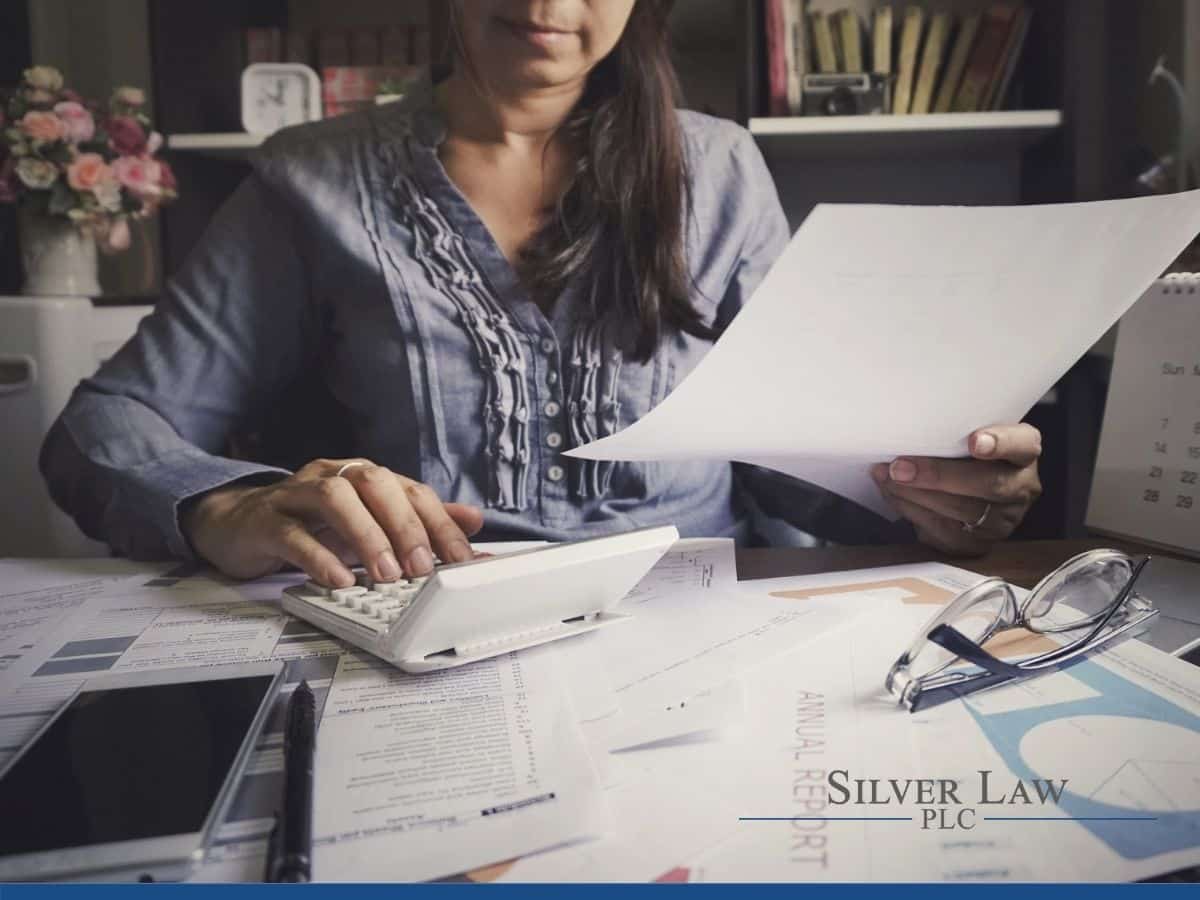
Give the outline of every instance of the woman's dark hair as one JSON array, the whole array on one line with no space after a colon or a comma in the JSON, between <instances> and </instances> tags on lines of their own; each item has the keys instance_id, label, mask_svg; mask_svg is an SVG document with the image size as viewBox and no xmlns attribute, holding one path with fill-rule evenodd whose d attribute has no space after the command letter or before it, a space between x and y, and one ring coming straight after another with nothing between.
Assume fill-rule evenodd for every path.
<instances>
[{"instance_id":1,"label":"woman's dark hair","mask_svg":"<svg viewBox=\"0 0 1200 900\"><path fill-rule=\"evenodd\" d=\"M584 95L563 127L562 135L574 152L575 163L554 214L522 252L521 275L540 302L553 303L571 279L582 278L588 286L591 312L629 357L648 361L665 332L675 330L712 340L716 334L704 323L689 299L691 280L684 250L690 203L684 145L676 111L679 88L669 51L668 16L674 0L637 0L628 23L613 51L592 70Z\"/></svg>"}]
</instances>

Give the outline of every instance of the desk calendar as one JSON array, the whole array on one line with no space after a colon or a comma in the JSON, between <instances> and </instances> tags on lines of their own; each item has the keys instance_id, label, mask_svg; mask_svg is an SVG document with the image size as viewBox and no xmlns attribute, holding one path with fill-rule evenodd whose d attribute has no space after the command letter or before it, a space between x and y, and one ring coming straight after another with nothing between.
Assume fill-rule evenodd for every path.
<instances>
[{"instance_id":1,"label":"desk calendar","mask_svg":"<svg viewBox=\"0 0 1200 900\"><path fill-rule=\"evenodd\" d=\"M1091 530L1200 555L1200 275L1171 275L1156 282L1121 320L1086 524Z\"/></svg>"}]
</instances>

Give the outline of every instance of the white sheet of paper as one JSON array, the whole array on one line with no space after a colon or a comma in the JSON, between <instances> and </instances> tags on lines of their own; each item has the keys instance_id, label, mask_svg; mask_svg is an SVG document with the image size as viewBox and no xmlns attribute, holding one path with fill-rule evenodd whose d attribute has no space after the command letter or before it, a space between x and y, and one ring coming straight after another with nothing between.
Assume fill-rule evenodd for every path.
<instances>
[{"instance_id":1,"label":"white sheet of paper","mask_svg":"<svg viewBox=\"0 0 1200 900\"><path fill-rule=\"evenodd\" d=\"M697 368L659 406L621 432L567 452L579 458L633 460L726 459L761 464L833 490L882 513L888 511L868 473L869 465L901 455L964 456L968 434L985 425L1019 421L1056 380L1113 324L1200 231L1200 190L1187 193L1098 203L1013 207L951 207L820 205L811 213L744 309Z\"/></svg>"},{"instance_id":2,"label":"white sheet of paper","mask_svg":"<svg viewBox=\"0 0 1200 900\"><path fill-rule=\"evenodd\" d=\"M575 637L576 651L609 673L622 712L588 725L586 732L592 746L612 750L636 744L660 742L696 731L692 714L682 714L681 705L777 655L788 652L855 618L861 611L846 604L818 602L797 604L785 599L751 595L733 587L653 595L625 606L633 621L616 628ZM704 730L717 727L708 715Z\"/></svg>"},{"instance_id":3,"label":"white sheet of paper","mask_svg":"<svg viewBox=\"0 0 1200 900\"><path fill-rule=\"evenodd\" d=\"M551 654L511 654L454 669L413 677L368 656L343 655L329 695L318 735L316 766L314 874L318 879L343 881L422 880L452 875L602 832L607 824L599 788Z\"/></svg>"}]
</instances>

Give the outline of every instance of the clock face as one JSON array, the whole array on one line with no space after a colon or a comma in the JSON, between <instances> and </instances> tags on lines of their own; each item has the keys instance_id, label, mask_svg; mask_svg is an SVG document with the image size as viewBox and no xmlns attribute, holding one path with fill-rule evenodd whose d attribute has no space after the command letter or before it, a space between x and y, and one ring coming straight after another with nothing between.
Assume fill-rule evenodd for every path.
<instances>
[{"instance_id":1,"label":"clock face","mask_svg":"<svg viewBox=\"0 0 1200 900\"><path fill-rule=\"evenodd\" d=\"M271 64L258 64L247 68L242 81L242 111L243 125L250 133L269 134L281 128L310 121L319 117L318 86L315 72L303 66Z\"/></svg>"},{"instance_id":2,"label":"clock face","mask_svg":"<svg viewBox=\"0 0 1200 900\"><path fill-rule=\"evenodd\" d=\"M307 86L304 79L283 75L266 75L255 81L253 99L256 119L273 130L306 121L307 105Z\"/></svg>"}]
</instances>

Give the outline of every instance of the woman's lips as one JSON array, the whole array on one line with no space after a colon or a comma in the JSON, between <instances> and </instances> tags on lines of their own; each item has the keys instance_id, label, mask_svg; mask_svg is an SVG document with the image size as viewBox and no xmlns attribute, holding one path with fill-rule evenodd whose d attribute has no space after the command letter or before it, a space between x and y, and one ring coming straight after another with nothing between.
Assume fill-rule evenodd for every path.
<instances>
[{"instance_id":1,"label":"woman's lips","mask_svg":"<svg viewBox=\"0 0 1200 900\"><path fill-rule=\"evenodd\" d=\"M571 31L541 24L500 19L501 22L510 33L519 39L540 48L549 50L560 46L573 35Z\"/></svg>"}]
</instances>

